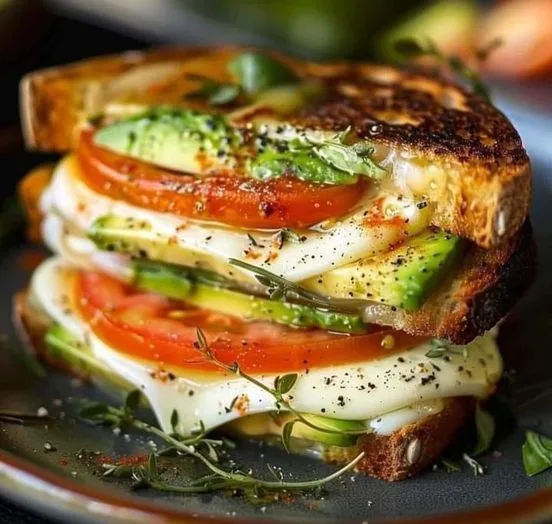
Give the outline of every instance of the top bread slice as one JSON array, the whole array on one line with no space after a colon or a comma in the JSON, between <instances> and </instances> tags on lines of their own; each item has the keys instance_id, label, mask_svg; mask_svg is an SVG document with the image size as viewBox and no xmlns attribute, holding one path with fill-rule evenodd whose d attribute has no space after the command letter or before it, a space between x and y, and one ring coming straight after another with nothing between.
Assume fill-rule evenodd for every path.
<instances>
[{"instance_id":1,"label":"top bread slice","mask_svg":"<svg viewBox=\"0 0 552 524\"><path fill-rule=\"evenodd\" d=\"M377 150L396 151L394 158L407 159L420 173L408 187L408 191L431 202L435 210L432 224L437 227L473 241L485 249L496 246L515 234L527 216L531 193L531 175L529 161L518 134L506 117L486 101L456 85L426 73L402 70L391 67L358 63L315 63L270 53L294 69L299 77L316 79L326 86L324 95L286 117L293 125L330 131L341 131L350 127L354 135L371 140ZM227 69L228 61L245 48L224 47L211 49L193 48L171 48L102 57L29 74L21 82L21 108L23 128L27 146L32 149L63 152L73 148L81 123L103 111L131 113L150 105L170 104L214 111L201 100L190 101L185 95L198 88L198 83L189 76L195 74L226 82L233 81ZM400 186L402 171L395 168L393 176ZM236 110L231 106L218 111Z\"/></svg>"}]
</instances>

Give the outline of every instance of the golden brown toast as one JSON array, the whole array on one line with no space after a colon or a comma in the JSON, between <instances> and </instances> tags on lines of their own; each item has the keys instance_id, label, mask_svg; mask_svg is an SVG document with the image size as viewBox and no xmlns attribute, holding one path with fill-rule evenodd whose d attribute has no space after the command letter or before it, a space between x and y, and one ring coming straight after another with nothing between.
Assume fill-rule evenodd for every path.
<instances>
[{"instance_id":1,"label":"golden brown toast","mask_svg":"<svg viewBox=\"0 0 552 524\"><path fill-rule=\"evenodd\" d=\"M358 464L355 469L360 472L386 481L396 481L411 477L436 462L452 441L473 411L475 399L468 397L452 397L444 400L444 407L440 412L429 416L417 422L406 425L387 436L380 436L369 434L361 436L355 446L345 447L330 446L325 448L323 459L331 463L344 464L353 459L361 450L365 452L365 456ZM65 372L86 380L90 377L83 373L82 369L73 368L64 360L49 352L44 352L44 335L50 322L29 304L27 291L22 291L14 297L13 318L21 339L29 351L33 351L50 365L61 369Z\"/></svg>"},{"instance_id":2,"label":"golden brown toast","mask_svg":"<svg viewBox=\"0 0 552 524\"><path fill-rule=\"evenodd\" d=\"M497 245L517 232L523 223L528 212L531 190L530 164L518 134L505 116L493 106L458 86L424 73L400 70L387 66L346 63L318 64L271 53L293 68L299 76L318 80L326 86L325 95L287 117L294 125L331 131L342 131L350 126L353 133L372 142L376 149L376 156L392 173L392 179L403 191L429 200L435 207L433 225L469 239L486 248ZM24 78L21 85L21 101L24 132L28 147L48 151L66 151L72 147L80 124L87 118L109 108L113 111L136 111L148 105L173 104L214 110L201 101L191 102L185 95L198 88L198 83L186 75L199 74L220 81L232 81L227 69L228 60L244 49L226 47L209 49L164 49L103 57L33 73ZM411 175L405 178L405 165ZM236 110L231 104L225 111Z\"/></svg>"},{"instance_id":3,"label":"golden brown toast","mask_svg":"<svg viewBox=\"0 0 552 524\"><path fill-rule=\"evenodd\" d=\"M371 305L371 315L367 321L382 325L387 325L414 335L430 336L449 340L458 344L469 343L473 338L496 325L510 311L534 280L536 269L536 247L533 239L531 221L527 220L520 231L499 246L491 249L472 247L468 250L458 265L429 297L419 310L411 312L381 304Z\"/></svg>"}]
</instances>

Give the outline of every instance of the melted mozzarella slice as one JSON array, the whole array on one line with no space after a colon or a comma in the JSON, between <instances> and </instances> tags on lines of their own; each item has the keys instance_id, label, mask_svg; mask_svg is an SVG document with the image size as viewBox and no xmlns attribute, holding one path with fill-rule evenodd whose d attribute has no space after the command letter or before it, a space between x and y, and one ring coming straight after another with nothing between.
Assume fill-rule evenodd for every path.
<instances>
[{"instance_id":1,"label":"melted mozzarella slice","mask_svg":"<svg viewBox=\"0 0 552 524\"><path fill-rule=\"evenodd\" d=\"M110 214L143 225L129 233L156 249L154 258L167 262L192 266L199 264L227 275L230 270L234 275L243 270L228 266L227 259L234 258L265 268L292 281L300 281L362 258L386 251L393 245L424 230L430 222L431 212L429 207L417 206L415 202L392 195L380 195L373 188L358 207L347 216L322 224L304 233L304 241L299 243L286 242L279 248L273 231L247 231L216 224L184 219L167 213L160 213L130 205L99 194L91 190L78 176L78 164L72 155L63 160L56 169L53 180L42 201L43 210L46 215L57 214L70 229L77 230L84 236L96 219ZM369 217L377 210L382 219L370 222ZM245 272L246 278L251 278L249 272Z\"/></svg>"},{"instance_id":2,"label":"melted mozzarella slice","mask_svg":"<svg viewBox=\"0 0 552 524\"><path fill-rule=\"evenodd\" d=\"M395 353L383 359L301 371L289 395L291 404L299 411L343 419L367 420L367 427L385 435L405 424L426 416L438 407L440 399L455 396L487 397L493 390L502 372L502 363L494 338L488 334L472 341L465 357L460 348L448 355L450 360L429 358L425 355L431 347L431 343L425 343L401 353ZM250 382L234 375L192 374L181 368L171 370L177 378L168 382L156 378L157 363L134 359L104 344L79 316L74 305L75 297L66 297L76 271L74 267L58 258L52 258L45 262L35 271L31 285L32 298L48 316L81 340L86 340L95 356L120 376L142 390L147 397L163 429L170 430L170 416L175 408L179 414L179 431L186 435L199 427L200 421L210 429L245 415L275 410L274 398ZM270 386L274 383L275 375L256 375L257 379Z\"/></svg>"}]
</instances>

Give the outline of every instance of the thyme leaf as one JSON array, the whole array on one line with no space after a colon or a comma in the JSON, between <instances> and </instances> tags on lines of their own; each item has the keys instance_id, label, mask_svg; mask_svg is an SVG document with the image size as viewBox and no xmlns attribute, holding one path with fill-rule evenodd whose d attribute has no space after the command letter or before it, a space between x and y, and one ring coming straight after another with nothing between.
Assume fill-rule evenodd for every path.
<instances>
[{"instance_id":1,"label":"thyme leaf","mask_svg":"<svg viewBox=\"0 0 552 524\"><path fill-rule=\"evenodd\" d=\"M430 341L431 347L424 355L428 358L442 358L451 355L461 355L465 358L467 358L468 354L467 346L462 346L460 349L445 340L433 339Z\"/></svg>"}]
</instances>

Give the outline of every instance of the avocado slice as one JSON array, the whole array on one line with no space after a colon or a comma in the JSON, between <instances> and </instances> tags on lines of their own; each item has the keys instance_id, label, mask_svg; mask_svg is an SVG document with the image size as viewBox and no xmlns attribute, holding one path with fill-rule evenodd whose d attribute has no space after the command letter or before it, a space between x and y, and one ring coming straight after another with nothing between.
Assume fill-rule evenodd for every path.
<instances>
[{"instance_id":1,"label":"avocado slice","mask_svg":"<svg viewBox=\"0 0 552 524\"><path fill-rule=\"evenodd\" d=\"M157 107L139 115L116 122L98 130L94 135L95 143L120 154L132 157L174 170L194 173L202 170L200 166L206 163L223 164L229 160L231 148L240 142L240 135L233 130L221 115L212 115L192 110L172 107Z\"/></svg>"},{"instance_id":2,"label":"avocado slice","mask_svg":"<svg viewBox=\"0 0 552 524\"><path fill-rule=\"evenodd\" d=\"M414 237L387 253L359 261L336 269L301 283L307 289L329 296L372 300L410 311L417 310L440 281L457 258L460 249L461 239L443 232L434 232L429 230Z\"/></svg>"},{"instance_id":3,"label":"avocado slice","mask_svg":"<svg viewBox=\"0 0 552 524\"><path fill-rule=\"evenodd\" d=\"M349 420L342 420L310 414L302 414L308 421L317 426L336 431L348 431L357 433L328 433L314 429L306 424L299 422L293 425L291 437L299 440L317 442L325 445L345 447L354 445L359 436L358 432L371 432L365 421ZM246 416L227 423L222 429L230 433L252 438L261 438L269 436L281 437L283 428L286 423L296 419L294 414L283 412L278 413L262 413Z\"/></svg>"},{"instance_id":4,"label":"avocado slice","mask_svg":"<svg viewBox=\"0 0 552 524\"><path fill-rule=\"evenodd\" d=\"M45 351L48 357L57 362L63 362L65 366L71 373L83 378L90 379L103 389L120 396L136 388L127 382L96 358L88 346L74 336L67 330L58 324L52 324L45 334Z\"/></svg>"},{"instance_id":5,"label":"avocado slice","mask_svg":"<svg viewBox=\"0 0 552 524\"><path fill-rule=\"evenodd\" d=\"M209 272L137 259L133 263L135 278L134 283L137 287L149 290L204 308L250 320L265 320L296 327L316 327L339 332L352 333L365 331L366 326L362 321L361 316L318 309L307 306L259 297L243 293L230 289L231 283Z\"/></svg>"}]
</instances>

